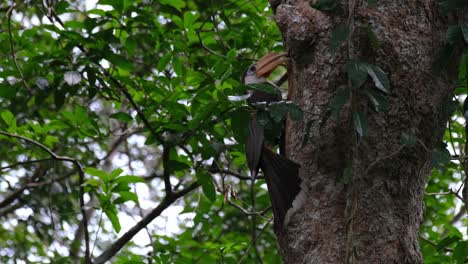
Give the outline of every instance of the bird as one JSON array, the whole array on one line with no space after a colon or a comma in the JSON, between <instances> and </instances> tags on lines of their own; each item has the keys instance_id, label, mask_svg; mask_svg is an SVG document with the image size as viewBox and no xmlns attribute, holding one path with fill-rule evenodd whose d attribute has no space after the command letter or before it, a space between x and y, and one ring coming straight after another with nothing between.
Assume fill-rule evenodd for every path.
<instances>
[{"instance_id":1,"label":"bird","mask_svg":"<svg viewBox=\"0 0 468 264\"><path fill-rule=\"evenodd\" d=\"M278 102L282 100L281 92L277 86L267 80L269 76L279 65L284 64L287 60L287 53L283 52L279 53L269 53L260 59L255 63L249 66L242 76L242 83L247 86L251 85L260 84L271 86L269 90L278 92L271 92L255 89L248 89L250 95L247 99L247 103L256 110L251 115L248 126L248 134L245 147L247 162L253 182L261 169L265 178L272 206L274 219L274 228L277 232L283 229L288 224L290 217L302 204L304 200L304 193L301 185L302 181L299 175L300 165L286 157L284 151L284 120L278 123L268 126L262 126L258 120L258 116L263 109L257 106ZM273 148L276 143L279 143L279 147L280 153L278 154Z\"/></svg>"}]
</instances>

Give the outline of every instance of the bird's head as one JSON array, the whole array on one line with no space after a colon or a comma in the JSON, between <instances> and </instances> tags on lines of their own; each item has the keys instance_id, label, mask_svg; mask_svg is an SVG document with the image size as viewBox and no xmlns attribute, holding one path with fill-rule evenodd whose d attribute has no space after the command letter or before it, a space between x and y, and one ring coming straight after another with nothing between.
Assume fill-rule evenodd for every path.
<instances>
[{"instance_id":1,"label":"bird's head","mask_svg":"<svg viewBox=\"0 0 468 264\"><path fill-rule=\"evenodd\" d=\"M285 51L280 53L269 53L260 59L254 64L250 65L243 75L241 80L243 84L248 84L263 83L267 81L267 77L280 65L286 62L287 58L286 59L287 54Z\"/></svg>"}]
</instances>

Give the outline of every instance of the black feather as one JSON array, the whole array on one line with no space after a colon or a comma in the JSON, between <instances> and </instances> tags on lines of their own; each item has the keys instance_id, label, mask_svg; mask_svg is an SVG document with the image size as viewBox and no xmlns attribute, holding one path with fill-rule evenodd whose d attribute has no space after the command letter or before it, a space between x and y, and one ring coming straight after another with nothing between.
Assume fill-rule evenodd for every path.
<instances>
[{"instance_id":1,"label":"black feather","mask_svg":"<svg viewBox=\"0 0 468 264\"><path fill-rule=\"evenodd\" d=\"M249 124L249 133L248 137L246 141L246 156L252 179L255 178L258 172L262 150L264 142L264 129L257 123L255 114L252 114Z\"/></svg>"},{"instance_id":2,"label":"black feather","mask_svg":"<svg viewBox=\"0 0 468 264\"><path fill-rule=\"evenodd\" d=\"M299 176L299 171L300 165L292 161L287 158L276 153L264 146L260 163L260 167L266 179L272 205L274 217L274 224L275 230L281 229L287 212L292 206L294 201L301 189L301 180Z\"/></svg>"}]
</instances>

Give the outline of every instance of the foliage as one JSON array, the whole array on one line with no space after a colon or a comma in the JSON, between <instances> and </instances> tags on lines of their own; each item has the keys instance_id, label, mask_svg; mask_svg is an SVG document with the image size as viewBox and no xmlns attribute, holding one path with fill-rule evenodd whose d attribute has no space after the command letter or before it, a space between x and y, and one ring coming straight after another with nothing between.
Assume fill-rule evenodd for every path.
<instances>
[{"instance_id":1,"label":"foliage","mask_svg":"<svg viewBox=\"0 0 468 264\"><path fill-rule=\"evenodd\" d=\"M219 169L242 173L246 172L244 152L239 128L246 127L249 113L244 101L232 102L227 97L245 94L246 90L239 80L243 70L257 58L269 51L281 51L279 31L271 19L267 1L175 1L125 1L101 0L96 7L86 8L82 1L52 1L50 6L42 6L41 1L25 2L8 1L0 5L3 14L0 35L1 46L0 87L1 131L8 133L1 136L1 213L4 223L1 227L1 263L14 260L49 261L83 256L85 249L82 233L74 233L81 221L80 196L84 197L92 254L96 257L154 207L173 203L183 210L177 223L170 223L171 230L180 230L173 234L148 226L147 245L137 241L125 247L118 262L125 263L151 258L158 263L191 262L212 263L222 259L228 263L235 263L243 257L247 263L259 258L275 263L279 260L270 222L271 211L260 217L247 217L227 201L251 210L250 195L255 195L255 209L261 211L270 205L263 181L258 181L254 193L250 193L249 183L224 173L211 174L209 170L213 160L219 164ZM71 165L71 161L78 161L82 166L84 181L80 180L80 170ZM173 201L178 192L194 190L181 200ZM251 242L252 226L258 235L255 247ZM297 117L297 110L288 103L287 112ZM70 162L61 161L57 156L66 156Z\"/></svg>"},{"instance_id":2,"label":"foliage","mask_svg":"<svg viewBox=\"0 0 468 264\"><path fill-rule=\"evenodd\" d=\"M252 189L247 177L243 144L250 110L243 102L229 98L244 94L247 88L238 82L243 70L257 58L270 51L282 51L280 34L272 19L267 0L230 0L218 1L188 0L134 1L100 0L97 7L86 8L81 1L9 1L1 2L0 47L0 205L0 263L12 263L16 261L64 263L83 257L88 243L92 255L97 258L139 221L154 214L156 224L149 224L112 259L117 263L257 263L260 258L266 263L281 263L272 229L269 197L263 180L257 181ZM466 219L452 226L453 216L462 210L456 196L439 194L426 196L425 221L421 228L421 245L426 263L461 263L466 256ZM382 69L367 62L354 60L345 67L353 87L341 86L330 104L332 118L336 118L353 93L358 91L379 111L384 111L390 89L388 78ZM441 148L434 163L440 170L434 170L427 187L427 193L444 193L465 178L462 164L449 159L445 148ZM455 111L445 138L454 154L463 156L466 137L460 111ZM286 115L300 121L303 113L291 102L281 102L270 106L265 118L279 121ZM335 29L331 47L334 53L348 40L351 31L345 27ZM467 60L466 50L459 69L458 99L466 95ZM367 133L366 117L356 109L353 116L356 131L363 137ZM448 47L455 47L455 41L466 40L466 29L461 27L450 31ZM324 11L333 12L341 8L340 1L317 1ZM160 222L169 208L179 208L177 222ZM413 144L417 140L406 134L401 144ZM83 237L84 218L87 222L89 237ZM447 10L457 5L457 0L446 1ZM370 30L368 35L372 41L374 33ZM313 124L306 124L307 132Z\"/></svg>"}]
</instances>

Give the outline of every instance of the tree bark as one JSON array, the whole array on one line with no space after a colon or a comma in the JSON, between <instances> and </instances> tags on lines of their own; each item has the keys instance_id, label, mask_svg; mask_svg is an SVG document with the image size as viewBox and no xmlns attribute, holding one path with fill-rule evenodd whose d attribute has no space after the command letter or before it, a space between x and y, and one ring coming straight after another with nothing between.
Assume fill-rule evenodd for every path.
<instances>
[{"instance_id":1,"label":"tree bark","mask_svg":"<svg viewBox=\"0 0 468 264\"><path fill-rule=\"evenodd\" d=\"M301 164L301 174L307 194L306 203L292 218L285 230L277 235L285 263L423 263L418 242L418 230L423 218L423 200L425 184L432 167L432 150L440 144L449 116L446 106L452 95L452 88L447 79L435 74L432 68L434 57L444 38L445 22L439 19L436 10L436 0L414 0L404 1L382 0L371 6L365 1L342 1L345 12L335 14L322 12L311 7L309 1L301 0L269 1L275 11L275 19L280 28L286 48L291 57L288 73L289 79L289 99L299 104L305 112L304 122L289 122L287 126L287 155ZM366 98L356 93L356 106L365 113L368 124L368 135L362 138L358 137L353 125L351 105L347 103L336 121L329 117L330 102L341 85L349 85L344 65L351 59L365 61L381 67L388 75L391 83L391 91L386 97L388 101L388 110L379 112L374 111ZM333 55L330 52L330 41L333 28L348 24L352 25L352 38ZM411 146L402 145L400 141L403 133L413 135L419 140ZM367 38L367 31L372 29L380 46L376 49L372 49ZM346 168L352 168L350 180L342 177ZM310 132L306 133L307 122L311 124ZM308 137L308 143L304 145L304 137ZM369 80L365 85L373 86Z\"/></svg>"}]
</instances>

